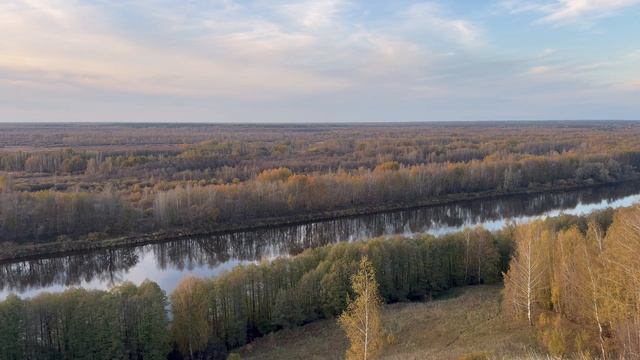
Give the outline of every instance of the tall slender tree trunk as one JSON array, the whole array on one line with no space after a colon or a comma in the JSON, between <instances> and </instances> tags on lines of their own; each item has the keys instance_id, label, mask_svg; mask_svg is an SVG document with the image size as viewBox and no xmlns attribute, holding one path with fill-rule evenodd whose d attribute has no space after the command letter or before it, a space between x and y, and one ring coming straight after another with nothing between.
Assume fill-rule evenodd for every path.
<instances>
[{"instance_id":1,"label":"tall slender tree trunk","mask_svg":"<svg viewBox=\"0 0 640 360\"><path fill-rule=\"evenodd\" d=\"M604 346L604 342L603 329L600 319L599 309L597 301L597 287L591 265L591 257L589 256L585 243L584 248L584 254L587 261L587 267L591 285L592 304L595 318L599 333L599 338L601 354L603 359L606 359L606 354Z\"/></svg>"},{"instance_id":2,"label":"tall slender tree trunk","mask_svg":"<svg viewBox=\"0 0 640 360\"><path fill-rule=\"evenodd\" d=\"M531 255L531 241L529 241L527 248L527 317L530 325L533 325L531 308L532 286L532 281L531 277L532 273Z\"/></svg>"},{"instance_id":3,"label":"tall slender tree trunk","mask_svg":"<svg viewBox=\"0 0 640 360\"><path fill-rule=\"evenodd\" d=\"M368 285L365 291L365 297L367 300L365 303L365 331L364 352L364 360L367 360L368 354L368 350L369 322L369 303L368 298L369 300L368 290L369 292Z\"/></svg>"},{"instance_id":4,"label":"tall slender tree trunk","mask_svg":"<svg viewBox=\"0 0 640 360\"><path fill-rule=\"evenodd\" d=\"M470 237L468 230L465 235L465 271L464 282L466 286L468 283L468 278L469 258L470 238Z\"/></svg>"},{"instance_id":5,"label":"tall slender tree trunk","mask_svg":"<svg viewBox=\"0 0 640 360\"><path fill-rule=\"evenodd\" d=\"M477 284L480 285L481 283L481 276L482 256L482 251L483 247L482 240L484 238L478 238L477 257L478 264L477 269Z\"/></svg>"}]
</instances>

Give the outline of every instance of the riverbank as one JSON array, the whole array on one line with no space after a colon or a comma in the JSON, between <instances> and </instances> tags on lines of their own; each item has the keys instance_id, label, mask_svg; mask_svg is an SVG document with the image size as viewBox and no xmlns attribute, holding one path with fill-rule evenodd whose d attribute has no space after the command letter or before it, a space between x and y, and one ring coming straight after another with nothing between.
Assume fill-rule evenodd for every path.
<instances>
[{"instance_id":1,"label":"riverbank","mask_svg":"<svg viewBox=\"0 0 640 360\"><path fill-rule=\"evenodd\" d=\"M383 306L382 323L387 336L380 359L491 359L532 358L537 349L532 328L513 324L500 313L501 286L471 286L452 289L446 298L425 302L398 303ZM342 359L348 345L344 332L339 327L335 319L326 319L302 326L272 333L254 341L237 351L243 359Z\"/></svg>"},{"instance_id":2,"label":"riverbank","mask_svg":"<svg viewBox=\"0 0 640 360\"><path fill-rule=\"evenodd\" d=\"M238 232L254 231L285 226L290 226L369 215L469 202L468 201L498 199L507 197L526 196L547 193L554 193L584 189L619 185L625 183L632 183L640 180L636 178L620 182L593 184L572 184L564 185L542 186L535 189L525 189L513 192L491 191L468 194L455 194L408 204L396 204L373 207L363 207L356 209L345 209L322 213L283 217L266 218L255 221L250 224L244 223L210 224L212 226L202 227L197 230L187 229L176 229L169 231L161 231L148 234L131 234L124 236L101 239L89 239L52 242L39 244L11 246L3 246L0 250L0 264L26 260L31 260L46 256L61 256L108 248L129 247L176 240L197 236L220 235Z\"/></svg>"}]
</instances>

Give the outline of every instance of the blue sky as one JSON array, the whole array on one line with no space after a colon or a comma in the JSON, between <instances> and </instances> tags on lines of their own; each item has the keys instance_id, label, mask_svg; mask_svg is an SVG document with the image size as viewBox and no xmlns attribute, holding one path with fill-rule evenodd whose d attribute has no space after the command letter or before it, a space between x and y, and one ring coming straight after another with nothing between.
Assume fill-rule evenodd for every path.
<instances>
[{"instance_id":1,"label":"blue sky","mask_svg":"<svg viewBox=\"0 0 640 360\"><path fill-rule=\"evenodd\" d=\"M222 122L407 121L601 119L640 119L640 0L562 0L374 1L324 0L309 1L67 0L5 0L0 3L0 121L201 121Z\"/></svg>"}]
</instances>

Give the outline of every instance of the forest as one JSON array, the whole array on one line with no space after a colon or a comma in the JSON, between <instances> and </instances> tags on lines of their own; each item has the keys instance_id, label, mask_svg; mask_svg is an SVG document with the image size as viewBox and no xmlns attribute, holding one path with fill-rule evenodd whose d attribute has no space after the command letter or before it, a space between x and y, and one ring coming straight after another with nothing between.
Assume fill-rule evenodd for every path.
<instances>
[{"instance_id":1,"label":"forest","mask_svg":"<svg viewBox=\"0 0 640 360\"><path fill-rule=\"evenodd\" d=\"M504 283L502 312L520 326L534 328L540 347L553 356L581 355L602 358L637 358L640 334L638 291L640 240L640 206L605 210L585 216L564 215L523 224L513 224L493 233L478 227L439 237L429 236L381 238L309 249L298 255L239 267L215 278L185 277L168 296L153 283L147 281L138 286L126 282L107 291L72 289L56 294L43 293L33 298L22 299L12 294L0 304L0 353L7 359L74 358L185 359L225 358L230 351L268 333L343 314L355 294L351 282L364 257L370 261L374 280L383 302L428 301L453 288L468 285Z\"/></svg>"},{"instance_id":2,"label":"forest","mask_svg":"<svg viewBox=\"0 0 640 360\"><path fill-rule=\"evenodd\" d=\"M0 240L5 258L12 249L23 247L35 251L38 244L81 242L99 245L101 240L127 235L131 241L141 234L164 235L213 232L401 208L455 200L469 197L543 191L633 180L640 178L640 126L633 122L585 122L549 123L532 122L442 123L391 125L387 124L245 125L94 124L0 125Z\"/></svg>"},{"instance_id":3,"label":"forest","mask_svg":"<svg viewBox=\"0 0 640 360\"><path fill-rule=\"evenodd\" d=\"M515 236L515 252L504 279L504 309L515 318L537 328L540 342L550 355L561 357L570 354L587 354L595 358L617 357L624 359L638 358L640 353L640 321L639 317L640 301L638 294L640 263L640 206L617 210L609 228L598 222L590 220L586 229L574 226L552 232L541 223L534 223L518 227Z\"/></svg>"}]
</instances>

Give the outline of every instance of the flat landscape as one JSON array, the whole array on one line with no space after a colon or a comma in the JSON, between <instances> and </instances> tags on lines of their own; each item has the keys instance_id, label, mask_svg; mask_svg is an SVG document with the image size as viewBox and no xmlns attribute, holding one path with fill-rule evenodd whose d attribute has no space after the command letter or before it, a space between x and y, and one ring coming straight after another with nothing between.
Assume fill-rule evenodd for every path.
<instances>
[{"instance_id":1,"label":"flat landscape","mask_svg":"<svg viewBox=\"0 0 640 360\"><path fill-rule=\"evenodd\" d=\"M0 124L0 352L10 359L75 358L94 353L96 358L207 359L245 358L264 359L370 359L501 359L537 357L630 357L640 346L629 334L640 330L640 322L629 316L640 300L632 295L640 266L640 206L640 123L631 121L577 121L573 122L490 122L386 124L83 124Z\"/></svg>"}]
</instances>

